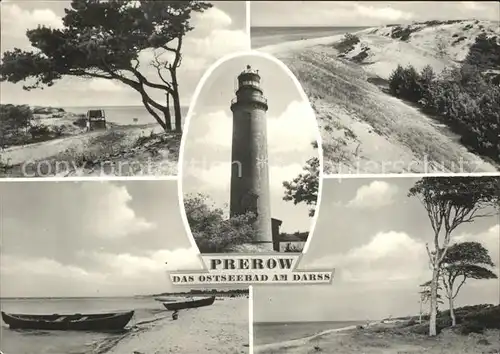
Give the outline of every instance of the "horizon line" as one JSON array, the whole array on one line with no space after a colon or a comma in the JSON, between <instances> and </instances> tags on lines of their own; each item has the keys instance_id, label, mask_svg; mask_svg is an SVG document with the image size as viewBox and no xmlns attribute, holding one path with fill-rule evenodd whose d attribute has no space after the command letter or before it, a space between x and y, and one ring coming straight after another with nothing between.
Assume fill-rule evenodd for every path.
<instances>
[{"instance_id":1,"label":"horizon line","mask_svg":"<svg viewBox=\"0 0 500 354\"><path fill-rule=\"evenodd\" d=\"M142 104L130 105L118 105L120 104L114 105L43 105L24 103L23 104L19 103L14 103L0 102L1 105L26 105L32 107L54 108L59 108L66 107L77 108L98 107L144 107L144 105ZM184 107L189 107L190 104L182 104L179 106Z\"/></svg>"},{"instance_id":2,"label":"horizon line","mask_svg":"<svg viewBox=\"0 0 500 354\"><path fill-rule=\"evenodd\" d=\"M366 25L356 25L352 24L346 25L327 25L329 24L319 25L315 24L307 25L303 24L299 25L287 24L289 25L251 25L251 28L291 28L295 27L300 28L300 27L319 28L331 28L362 27L366 27L368 28L373 27L377 27L395 24L419 23L423 23L433 21L439 21L443 22L450 21L487 21L496 23L500 23L500 20L479 18L466 18L464 19L443 19L439 20L435 19L421 20L405 20L398 23L389 21L386 23Z\"/></svg>"}]
</instances>

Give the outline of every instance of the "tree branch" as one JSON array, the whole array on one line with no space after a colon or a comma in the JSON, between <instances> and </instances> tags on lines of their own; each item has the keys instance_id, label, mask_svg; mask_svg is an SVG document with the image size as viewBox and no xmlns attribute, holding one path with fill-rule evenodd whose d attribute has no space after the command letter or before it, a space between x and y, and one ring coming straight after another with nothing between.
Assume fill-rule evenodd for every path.
<instances>
[{"instance_id":1,"label":"tree branch","mask_svg":"<svg viewBox=\"0 0 500 354\"><path fill-rule=\"evenodd\" d=\"M463 278L463 279L457 288L455 293L452 297L452 299L455 299L458 294L460 289L464 284L466 281L467 277L464 273Z\"/></svg>"}]
</instances>

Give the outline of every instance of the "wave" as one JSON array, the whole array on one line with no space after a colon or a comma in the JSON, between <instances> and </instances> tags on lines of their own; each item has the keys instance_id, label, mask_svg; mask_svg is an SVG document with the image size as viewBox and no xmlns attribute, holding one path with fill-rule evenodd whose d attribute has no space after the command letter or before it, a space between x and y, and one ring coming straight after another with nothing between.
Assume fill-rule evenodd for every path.
<instances>
[{"instance_id":1,"label":"wave","mask_svg":"<svg viewBox=\"0 0 500 354\"><path fill-rule=\"evenodd\" d=\"M338 34L331 36L323 37L308 39L292 41L269 45L257 48L257 50L272 54L279 52L284 52L294 50L304 49L310 47L318 45L325 45L333 43L341 39L345 34Z\"/></svg>"}]
</instances>

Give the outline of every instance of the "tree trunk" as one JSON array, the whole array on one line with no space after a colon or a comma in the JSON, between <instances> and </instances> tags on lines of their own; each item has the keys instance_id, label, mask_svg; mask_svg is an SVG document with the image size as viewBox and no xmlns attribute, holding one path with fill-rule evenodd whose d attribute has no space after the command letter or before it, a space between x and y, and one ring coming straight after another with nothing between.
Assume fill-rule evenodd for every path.
<instances>
[{"instance_id":1,"label":"tree trunk","mask_svg":"<svg viewBox=\"0 0 500 354\"><path fill-rule=\"evenodd\" d=\"M147 100L147 96L143 95L143 104L144 106L147 110L156 120L165 131L167 131L171 130L171 125L169 128L166 124L166 122L162 121L162 120L159 116L149 104ZM168 121L169 124L172 124L170 123L172 122Z\"/></svg>"},{"instance_id":2,"label":"tree trunk","mask_svg":"<svg viewBox=\"0 0 500 354\"><path fill-rule=\"evenodd\" d=\"M171 116L169 108L167 106L167 108L164 112L163 111L164 115L166 130L168 131L172 131L172 127Z\"/></svg>"},{"instance_id":3,"label":"tree trunk","mask_svg":"<svg viewBox=\"0 0 500 354\"><path fill-rule=\"evenodd\" d=\"M422 322L422 315L423 311L422 306L423 305L422 300L420 300L419 305L420 305L419 318L419 324L423 323Z\"/></svg>"},{"instance_id":4,"label":"tree trunk","mask_svg":"<svg viewBox=\"0 0 500 354\"><path fill-rule=\"evenodd\" d=\"M182 118L180 102L178 87L178 84L176 75L176 71L174 68L172 71L171 69L172 87L173 88L172 97L174 105L175 127L175 131L180 133L181 131L182 133Z\"/></svg>"},{"instance_id":5,"label":"tree trunk","mask_svg":"<svg viewBox=\"0 0 500 354\"><path fill-rule=\"evenodd\" d=\"M455 327L456 325L456 317L454 311L454 301L452 297L450 295L449 300L449 305L450 315L452 322L452 327Z\"/></svg>"},{"instance_id":6,"label":"tree trunk","mask_svg":"<svg viewBox=\"0 0 500 354\"><path fill-rule=\"evenodd\" d=\"M430 300L430 310L429 333L430 336L436 336L437 334L436 322L437 316L437 301L438 285L439 271L438 267L435 263L433 266L433 271L430 289L431 293Z\"/></svg>"}]
</instances>

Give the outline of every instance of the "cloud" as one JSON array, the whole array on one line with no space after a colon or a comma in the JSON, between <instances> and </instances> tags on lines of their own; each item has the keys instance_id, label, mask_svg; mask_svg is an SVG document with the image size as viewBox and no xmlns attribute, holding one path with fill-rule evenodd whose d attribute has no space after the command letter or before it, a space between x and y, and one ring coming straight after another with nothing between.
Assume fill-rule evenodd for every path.
<instances>
[{"instance_id":1,"label":"cloud","mask_svg":"<svg viewBox=\"0 0 500 354\"><path fill-rule=\"evenodd\" d=\"M479 11L481 11L485 9L484 5L479 3L476 1L462 1L461 4L466 10Z\"/></svg>"},{"instance_id":2,"label":"cloud","mask_svg":"<svg viewBox=\"0 0 500 354\"><path fill-rule=\"evenodd\" d=\"M79 278L88 276L90 273L79 267L72 265L64 265L52 259L42 257L38 258L25 258L14 256L7 254L3 254L0 260L2 267L1 271L3 275L11 274L12 275L20 275L28 273L41 276L46 275L51 275L63 278L72 278L76 277Z\"/></svg>"},{"instance_id":3,"label":"cloud","mask_svg":"<svg viewBox=\"0 0 500 354\"><path fill-rule=\"evenodd\" d=\"M224 191L227 190L231 179L231 162L219 162L217 163L212 163L209 165L201 165L198 167L193 164L185 169L186 173L197 178L201 181L197 187L199 189ZM283 189L282 182L290 180L297 176L301 171L302 173L303 165L296 163L298 164L292 164L280 166L270 166L269 171L270 188L271 192L282 191Z\"/></svg>"},{"instance_id":4,"label":"cloud","mask_svg":"<svg viewBox=\"0 0 500 354\"><path fill-rule=\"evenodd\" d=\"M125 295L135 295L140 288L142 293L152 293L164 291L169 284L167 270L198 270L202 269L197 250L193 248L182 248L173 250L160 250L142 255L135 255L128 253L115 254L102 252L79 252L74 262L87 260L88 267L64 264L48 258L29 258L3 254L1 258L1 296L89 296L98 294L102 296Z\"/></svg>"},{"instance_id":5,"label":"cloud","mask_svg":"<svg viewBox=\"0 0 500 354\"><path fill-rule=\"evenodd\" d=\"M87 193L88 203L92 203L95 208L89 209L89 212L83 217L88 221L83 225L96 236L107 238L117 238L139 233L153 229L155 225L141 217L137 216L135 212L129 205L132 199L125 186L119 186L111 184L103 184L104 188L97 188L93 185L89 184L82 184L83 191Z\"/></svg>"},{"instance_id":6,"label":"cloud","mask_svg":"<svg viewBox=\"0 0 500 354\"><path fill-rule=\"evenodd\" d=\"M484 231L478 234L462 233L454 237L453 237L452 241L457 243L464 242L472 242L470 241L480 242L489 252L497 268L500 268L500 225L497 224Z\"/></svg>"},{"instance_id":7,"label":"cloud","mask_svg":"<svg viewBox=\"0 0 500 354\"><path fill-rule=\"evenodd\" d=\"M312 142L317 140L318 130L314 112L308 102L293 101L287 107L283 113L278 117L267 117L267 132L268 150L269 154L295 151L300 152L310 150ZM196 138L194 142L209 144L218 147L230 148L232 143L232 117L224 110L208 113L201 116L193 115L192 124L196 124L197 118L206 122L207 130Z\"/></svg>"},{"instance_id":8,"label":"cloud","mask_svg":"<svg viewBox=\"0 0 500 354\"><path fill-rule=\"evenodd\" d=\"M53 28L62 28L63 26L62 18L57 15L51 10L45 8L41 9L25 10L16 4L1 4L2 35L6 35L18 37L25 37L25 33L27 29L33 29L40 25L44 25Z\"/></svg>"},{"instance_id":9,"label":"cloud","mask_svg":"<svg viewBox=\"0 0 500 354\"><path fill-rule=\"evenodd\" d=\"M159 250L141 255L136 255L129 253L116 254L103 252L91 252L93 253L80 252L78 256L89 259L100 264L100 268L111 274L118 274L128 277L135 277L144 276L145 274L169 271L186 270L196 270L201 269L201 264L198 255L198 251L194 248L181 248L173 250Z\"/></svg>"},{"instance_id":10,"label":"cloud","mask_svg":"<svg viewBox=\"0 0 500 354\"><path fill-rule=\"evenodd\" d=\"M393 201L393 197L398 193L398 188L395 186L383 181L373 181L368 185L364 185L359 188L356 193L355 197L350 201L347 204L348 207L357 208L372 208L370 209L378 208L383 206L390 205Z\"/></svg>"},{"instance_id":11,"label":"cloud","mask_svg":"<svg viewBox=\"0 0 500 354\"><path fill-rule=\"evenodd\" d=\"M312 142L317 140L318 130L316 118L313 110L308 102L300 101L292 101L287 107L285 111L277 118L272 118L268 119L268 141L270 151L277 152L285 152L309 150Z\"/></svg>"},{"instance_id":12,"label":"cloud","mask_svg":"<svg viewBox=\"0 0 500 354\"><path fill-rule=\"evenodd\" d=\"M194 24L194 28L193 33L200 32L206 33L207 31L227 28L232 25L232 20L230 16L223 11L216 7L213 7L201 13L197 12L193 14L192 20Z\"/></svg>"},{"instance_id":13,"label":"cloud","mask_svg":"<svg viewBox=\"0 0 500 354\"><path fill-rule=\"evenodd\" d=\"M325 257L313 262L313 267L319 267L336 268L336 278L340 278L343 282L380 282L382 283L390 281L413 282L424 279L428 274L428 262L424 243L414 239L404 232L388 231L390 232L380 232L373 236L369 242L361 246L351 250L345 254L333 256Z\"/></svg>"},{"instance_id":14,"label":"cloud","mask_svg":"<svg viewBox=\"0 0 500 354\"><path fill-rule=\"evenodd\" d=\"M38 258L31 258L2 254L0 261L1 266L0 273L1 286L0 287L0 296L8 297L57 296L92 296L99 292L100 285L106 283L105 275L87 271L80 267L73 265L65 265L54 260L42 257Z\"/></svg>"},{"instance_id":15,"label":"cloud","mask_svg":"<svg viewBox=\"0 0 500 354\"><path fill-rule=\"evenodd\" d=\"M250 47L250 40L245 30L245 25L242 23L239 29L230 28L233 22L230 16L220 9L213 7L202 13L196 13L193 17L192 21L194 29L185 36L183 43L183 55L184 57L183 64L179 70L186 74L190 71L195 70L206 70L211 64L224 55L237 51L248 50Z\"/></svg>"},{"instance_id":16,"label":"cloud","mask_svg":"<svg viewBox=\"0 0 500 354\"><path fill-rule=\"evenodd\" d=\"M129 89L125 86L116 81L112 81L107 79L95 78L88 81L88 89L93 90L91 91L112 92L117 92L125 90Z\"/></svg>"},{"instance_id":17,"label":"cloud","mask_svg":"<svg viewBox=\"0 0 500 354\"><path fill-rule=\"evenodd\" d=\"M197 143L201 143L218 147L230 148L232 144L232 118L226 111L222 110L201 114L194 112L190 123L197 132L193 142ZM204 130L204 134L199 134L200 130L193 126L202 124L208 128Z\"/></svg>"},{"instance_id":18,"label":"cloud","mask_svg":"<svg viewBox=\"0 0 500 354\"><path fill-rule=\"evenodd\" d=\"M386 20L390 21L403 20L408 20L412 18L414 14L404 11L398 10L388 6L382 7L367 6L358 4L352 4L359 15L374 19Z\"/></svg>"},{"instance_id":19,"label":"cloud","mask_svg":"<svg viewBox=\"0 0 500 354\"><path fill-rule=\"evenodd\" d=\"M279 191L283 191L283 181L289 181L296 177L299 173L303 172L303 165L296 163L298 164L291 164L283 166L272 166L269 171L270 179L270 186L271 190Z\"/></svg>"}]
</instances>

